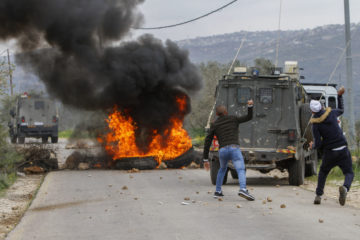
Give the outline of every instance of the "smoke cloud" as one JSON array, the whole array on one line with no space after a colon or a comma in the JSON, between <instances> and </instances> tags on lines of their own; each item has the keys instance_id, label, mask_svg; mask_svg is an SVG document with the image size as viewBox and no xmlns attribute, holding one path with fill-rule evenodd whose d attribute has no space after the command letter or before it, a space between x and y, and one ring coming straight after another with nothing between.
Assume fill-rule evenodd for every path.
<instances>
[{"instance_id":1,"label":"smoke cloud","mask_svg":"<svg viewBox=\"0 0 360 240\"><path fill-rule=\"evenodd\" d=\"M30 69L44 82L49 93L66 104L79 108L89 110L110 110L115 106L129 113L137 123L139 128L139 134L151 135L152 130L157 129L160 133L168 126L170 117L179 114L176 105L175 97L181 95L190 95L198 91L202 85L201 78L195 66L189 61L188 52L181 49L173 42L169 40L164 44L150 35L143 35L135 41L127 42L121 41L123 37L128 35L132 26L140 26L143 22L143 17L137 10L137 6L145 1L143 0L6 0L0 0L0 40L16 39L19 47L23 53L17 62ZM191 110L188 103L187 113ZM117 47L112 46L120 42Z\"/></svg>"}]
</instances>

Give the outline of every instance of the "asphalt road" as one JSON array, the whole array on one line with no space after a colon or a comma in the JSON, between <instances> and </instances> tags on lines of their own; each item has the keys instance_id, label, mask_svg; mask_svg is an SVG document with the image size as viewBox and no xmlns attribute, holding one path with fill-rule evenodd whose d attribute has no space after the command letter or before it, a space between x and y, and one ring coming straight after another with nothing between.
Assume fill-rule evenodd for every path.
<instances>
[{"instance_id":1,"label":"asphalt road","mask_svg":"<svg viewBox=\"0 0 360 240\"><path fill-rule=\"evenodd\" d=\"M8 240L21 239L27 240L36 239L52 240L63 239L89 240L124 239L152 239L156 240L183 239L205 240L236 239L358 239L360 232L360 210L348 206L342 207L334 200L328 199L319 206L312 205L314 193L296 187L288 186L285 180L278 180L267 177L260 177L249 170L249 187L256 198L255 202L249 202L237 196L238 185L229 175L230 184L223 187L225 196L221 202L215 199L207 192L215 189L210 183L208 172L201 170L156 170L137 173L127 173L123 171L61 171L48 174L38 193L36 198L17 227L8 236ZM263 204L263 200L269 196L274 201ZM285 204L287 208L280 208L280 204ZM183 200L187 197L191 200ZM319 219L324 220L320 224ZM126 186L127 190L122 189Z\"/></svg>"}]
</instances>

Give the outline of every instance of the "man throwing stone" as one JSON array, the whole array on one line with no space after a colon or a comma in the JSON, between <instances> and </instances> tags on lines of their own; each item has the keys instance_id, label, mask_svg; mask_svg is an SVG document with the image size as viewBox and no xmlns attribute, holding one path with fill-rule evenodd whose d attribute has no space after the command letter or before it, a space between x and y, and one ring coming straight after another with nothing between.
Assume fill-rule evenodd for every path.
<instances>
[{"instance_id":1,"label":"man throwing stone","mask_svg":"<svg viewBox=\"0 0 360 240\"><path fill-rule=\"evenodd\" d=\"M345 205L346 197L352 183L354 175L352 168L352 164L351 155L347 147L347 142L340 127L339 126L337 117L343 114L344 110L342 96L345 91L344 87L341 87L338 92L338 102L339 108L333 110L330 108L323 109L321 103L315 100L311 100L310 107L313 113L313 117L311 120L314 139L314 143L310 141L310 148L319 149L323 150L322 162L318 176L318 181L314 203L315 204L320 204L327 176L331 169L338 165L345 176L344 185L339 187L339 202L341 206Z\"/></svg>"},{"instance_id":2,"label":"man throwing stone","mask_svg":"<svg viewBox=\"0 0 360 240\"><path fill-rule=\"evenodd\" d=\"M210 130L205 140L203 156L204 162L204 166L207 171L209 170L209 163L208 159L209 151L214 135L217 137L220 146L219 153L220 168L217 175L216 186L216 190L214 194L215 198L224 196L221 188L225 174L226 174L229 160L231 160L238 174L240 189L238 195L250 201L256 200L246 189L246 176L244 159L240 150L238 138L238 128L239 124L251 120L253 115L253 100L248 100L248 115L239 117L228 115L226 107L221 105L216 107L216 114L218 117L215 122L211 124Z\"/></svg>"}]
</instances>

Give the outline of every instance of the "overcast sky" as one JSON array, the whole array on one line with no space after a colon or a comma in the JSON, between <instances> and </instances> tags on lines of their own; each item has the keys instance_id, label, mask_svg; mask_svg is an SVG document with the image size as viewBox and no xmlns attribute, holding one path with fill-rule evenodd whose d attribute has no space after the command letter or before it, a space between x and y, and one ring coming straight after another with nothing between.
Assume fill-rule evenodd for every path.
<instances>
[{"instance_id":1,"label":"overcast sky","mask_svg":"<svg viewBox=\"0 0 360 240\"><path fill-rule=\"evenodd\" d=\"M278 25L280 4L280 0L238 0L238 2L219 12L193 23L175 28L151 31L147 31L139 30L134 33L134 37L146 32L151 33L162 39L169 38L175 40L235 32L243 30L255 31L268 30L278 30ZM312 28L328 24L344 24L344 0L283 0L282 6L281 29L286 30ZM144 27L151 27L167 25L177 23L197 17L232 1L230 0L147 0L140 8L145 17L145 21ZM350 0L351 18L351 22L357 23L360 22L360 0Z\"/></svg>"},{"instance_id":2,"label":"overcast sky","mask_svg":"<svg viewBox=\"0 0 360 240\"><path fill-rule=\"evenodd\" d=\"M278 30L278 24L280 4L280 0L239 0L237 2L225 9L210 16L189 24L174 28L168 29L149 31L139 30L133 31L132 37L134 38L144 33L150 33L163 40L167 39L178 40L197 37L236 32L243 30L251 31L274 30ZM286 30L312 28L328 24L344 24L344 0L283 0L282 8L281 29ZM228 3L232 0L147 0L139 7L145 18L144 27L153 27L173 24L191 19L197 17ZM360 22L360 0L350 0L351 16L351 22L356 23ZM12 44L5 44L0 42L0 52L9 47L13 50Z\"/></svg>"}]
</instances>

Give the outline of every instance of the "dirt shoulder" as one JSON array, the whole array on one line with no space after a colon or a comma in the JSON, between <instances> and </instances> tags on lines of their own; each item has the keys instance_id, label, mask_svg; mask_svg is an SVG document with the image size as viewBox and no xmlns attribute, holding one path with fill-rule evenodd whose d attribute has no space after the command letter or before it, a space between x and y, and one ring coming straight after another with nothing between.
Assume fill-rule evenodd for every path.
<instances>
[{"instance_id":1,"label":"dirt shoulder","mask_svg":"<svg viewBox=\"0 0 360 240\"><path fill-rule=\"evenodd\" d=\"M338 200L339 194L339 188L343 183L343 181L335 180L327 180L326 185L324 190L324 194L322 198L325 203L327 199L334 199ZM352 206L358 208L360 208L360 182L358 181L354 181L350 190L347 196L346 205ZM300 186L301 188L314 192L314 199L315 197L315 192L317 184L317 181L306 179L305 180L304 184ZM274 170L270 172L267 175L272 177L276 179L281 179L286 180L288 179L288 175L287 171L282 172L278 170Z\"/></svg>"},{"instance_id":2,"label":"dirt shoulder","mask_svg":"<svg viewBox=\"0 0 360 240\"><path fill-rule=\"evenodd\" d=\"M12 230L21 219L34 197L45 175L26 175L28 176L21 177L19 176L15 183L0 196L0 240L5 239L6 235Z\"/></svg>"},{"instance_id":3,"label":"dirt shoulder","mask_svg":"<svg viewBox=\"0 0 360 240\"><path fill-rule=\"evenodd\" d=\"M334 199L338 200L339 196L339 188L343 183L342 181L338 181L332 180L334 181L327 181L324 191L324 195L322 198L324 202L328 199ZM360 208L360 184L358 181L354 181L352 185L352 187L347 195L346 204L347 205L355 207ZM306 180L304 184L301 187L308 190L315 192L317 184L317 182L309 180ZM314 196L315 198L315 193Z\"/></svg>"}]
</instances>

